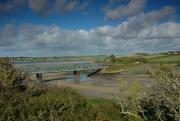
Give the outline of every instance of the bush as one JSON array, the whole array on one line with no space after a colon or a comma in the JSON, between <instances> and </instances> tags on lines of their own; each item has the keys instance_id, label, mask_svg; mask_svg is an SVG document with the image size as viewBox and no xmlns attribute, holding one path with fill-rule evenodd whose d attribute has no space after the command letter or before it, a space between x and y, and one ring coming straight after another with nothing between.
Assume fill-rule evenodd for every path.
<instances>
[{"instance_id":1,"label":"bush","mask_svg":"<svg viewBox=\"0 0 180 121\"><path fill-rule=\"evenodd\" d=\"M159 121L178 121L180 118L180 81L176 74L169 67L165 66L161 66L158 70L157 68L152 75L153 75L154 79L153 85L147 90L146 94L141 101L141 106L144 111L145 114L148 119L154 121L154 120Z\"/></svg>"},{"instance_id":2,"label":"bush","mask_svg":"<svg viewBox=\"0 0 180 121\"><path fill-rule=\"evenodd\" d=\"M137 82L132 83L132 85L128 85L126 80L121 79L119 80L120 84L119 89L119 94L115 99L115 104L118 108L119 106L120 112L120 117L122 117L122 120L125 121L140 121L144 120L139 115L140 112L141 114L141 110L139 106L140 100L142 96L143 89L139 83Z\"/></svg>"},{"instance_id":3,"label":"bush","mask_svg":"<svg viewBox=\"0 0 180 121\"><path fill-rule=\"evenodd\" d=\"M100 120L96 111L92 106L88 104L86 98L77 93L73 90L69 88L55 88L57 87L51 88L43 88L42 85L35 88L36 87L30 87L27 89L23 87L20 82L24 79L21 72L17 69L15 69L9 58L3 58L1 59L0 60L0 80L1 84L0 93L0 121L51 121L92 121L97 119Z\"/></svg>"},{"instance_id":4,"label":"bush","mask_svg":"<svg viewBox=\"0 0 180 121\"><path fill-rule=\"evenodd\" d=\"M21 71L15 68L14 67L12 63L9 58L1 58L0 61L0 86L5 87L14 87L19 85L24 78L24 77L21 72Z\"/></svg>"},{"instance_id":5,"label":"bush","mask_svg":"<svg viewBox=\"0 0 180 121\"><path fill-rule=\"evenodd\" d=\"M54 88L51 88L47 89L43 89L35 90L27 92L18 92L14 89L4 89L0 91L0 120L3 121L12 121L10 120L17 121L23 120L26 121L50 121L48 120L55 121L91 121L95 120L98 116L97 117L97 113L93 107L88 104L86 98L80 95L71 89L67 88L60 88L62 89Z\"/></svg>"},{"instance_id":6,"label":"bush","mask_svg":"<svg viewBox=\"0 0 180 121\"><path fill-rule=\"evenodd\" d=\"M121 114L125 115L123 120L128 120L133 121L138 120L158 121L179 121L180 117L180 81L176 74L172 69L167 66L165 66L161 65L160 67L153 70L152 69L150 73L154 80L152 84L148 87L146 89L142 89L141 87L136 84L130 85L132 86L127 86L127 84L125 80L121 80L120 87L120 94L117 98L116 101L116 105L119 106Z\"/></svg>"}]
</instances>

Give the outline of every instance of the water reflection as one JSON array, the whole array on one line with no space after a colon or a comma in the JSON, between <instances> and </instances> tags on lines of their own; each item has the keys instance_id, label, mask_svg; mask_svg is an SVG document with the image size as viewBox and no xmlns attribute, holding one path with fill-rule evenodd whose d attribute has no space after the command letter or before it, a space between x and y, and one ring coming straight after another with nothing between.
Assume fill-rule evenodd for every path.
<instances>
[{"instance_id":1,"label":"water reflection","mask_svg":"<svg viewBox=\"0 0 180 121\"><path fill-rule=\"evenodd\" d=\"M80 74L80 80L78 81L75 79L73 75L68 75L67 77L63 78L57 78L48 80L44 80L43 83L48 86L52 85L54 82L59 81L63 81L68 83L81 84L82 82L86 82L93 79L89 78L91 77L87 77L87 74Z\"/></svg>"}]
</instances>

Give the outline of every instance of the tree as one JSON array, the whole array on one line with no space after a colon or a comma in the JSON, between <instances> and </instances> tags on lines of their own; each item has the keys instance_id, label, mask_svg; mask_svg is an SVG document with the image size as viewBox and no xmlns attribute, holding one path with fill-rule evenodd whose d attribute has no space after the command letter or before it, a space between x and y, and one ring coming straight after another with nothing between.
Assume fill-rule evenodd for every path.
<instances>
[{"instance_id":1,"label":"tree","mask_svg":"<svg viewBox=\"0 0 180 121\"><path fill-rule=\"evenodd\" d=\"M115 55L111 54L113 55L110 55L110 60L111 62L115 62L116 60L116 59Z\"/></svg>"}]
</instances>

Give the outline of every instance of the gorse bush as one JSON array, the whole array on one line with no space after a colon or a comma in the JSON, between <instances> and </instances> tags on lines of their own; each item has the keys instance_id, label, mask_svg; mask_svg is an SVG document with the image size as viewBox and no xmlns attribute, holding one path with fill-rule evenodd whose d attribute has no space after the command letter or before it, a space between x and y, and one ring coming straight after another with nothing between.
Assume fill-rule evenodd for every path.
<instances>
[{"instance_id":1,"label":"gorse bush","mask_svg":"<svg viewBox=\"0 0 180 121\"><path fill-rule=\"evenodd\" d=\"M124 114L124 116L123 120L127 120L134 121L138 120L159 121L179 121L180 117L180 81L176 74L172 69L167 66L160 66L160 67L150 71L152 72L150 73L154 80L150 86L145 89L143 89L136 84L128 87L125 81L121 80L120 87L120 96L117 97L116 102L117 106L119 106L121 114L121 115Z\"/></svg>"},{"instance_id":2,"label":"gorse bush","mask_svg":"<svg viewBox=\"0 0 180 121\"><path fill-rule=\"evenodd\" d=\"M48 89L43 89L35 90L27 92L18 92L14 89L5 89L1 90L0 95L0 120L3 121L34 121L91 121L95 120L98 116L96 111L92 106L88 104L86 98L80 95L71 89L67 88L60 88L62 89L54 88L50 88Z\"/></svg>"},{"instance_id":3,"label":"gorse bush","mask_svg":"<svg viewBox=\"0 0 180 121\"><path fill-rule=\"evenodd\" d=\"M148 119L154 121L154 120L159 121L178 121L180 118L180 81L178 77L177 79L177 74L170 68L166 66L162 66L158 69L154 70L153 74L152 74L154 78L153 84L147 89L146 94L141 101L141 103L140 105L144 111L145 114Z\"/></svg>"},{"instance_id":4,"label":"gorse bush","mask_svg":"<svg viewBox=\"0 0 180 121\"><path fill-rule=\"evenodd\" d=\"M177 79L178 75L173 69L171 66L165 65L159 65L161 66L157 66L155 69L149 70L149 73L154 80L154 82L158 81L158 82L162 81L163 82L169 80L173 80Z\"/></svg>"},{"instance_id":5,"label":"gorse bush","mask_svg":"<svg viewBox=\"0 0 180 121\"><path fill-rule=\"evenodd\" d=\"M22 75L21 71L15 68L14 67L12 63L9 58L1 58L0 61L0 86L3 87L9 87L18 86L24 78L24 75Z\"/></svg>"},{"instance_id":6,"label":"gorse bush","mask_svg":"<svg viewBox=\"0 0 180 121\"><path fill-rule=\"evenodd\" d=\"M143 90L142 92L143 89L139 83L137 82L132 83L132 85L128 85L127 81L123 79L120 78L119 81L119 94L115 99L115 104L118 108L119 106L120 112L120 117L122 117L121 120L126 121L139 121L144 120L137 114L141 113L141 109L139 107L141 97L142 99L142 94Z\"/></svg>"}]
</instances>

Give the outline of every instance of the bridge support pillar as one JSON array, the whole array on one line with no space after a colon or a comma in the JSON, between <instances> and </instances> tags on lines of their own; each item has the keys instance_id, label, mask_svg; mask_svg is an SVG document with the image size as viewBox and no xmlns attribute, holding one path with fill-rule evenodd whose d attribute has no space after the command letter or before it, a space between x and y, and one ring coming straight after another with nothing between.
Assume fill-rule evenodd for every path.
<instances>
[{"instance_id":1,"label":"bridge support pillar","mask_svg":"<svg viewBox=\"0 0 180 121\"><path fill-rule=\"evenodd\" d=\"M80 84L80 72L78 71L74 71L74 82L78 84Z\"/></svg>"},{"instance_id":2,"label":"bridge support pillar","mask_svg":"<svg viewBox=\"0 0 180 121\"><path fill-rule=\"evenodd\" d=\"M43 81L42 80L42 73L36 73L36 80L39 82Z\"/></svg>"}]
</instances>

